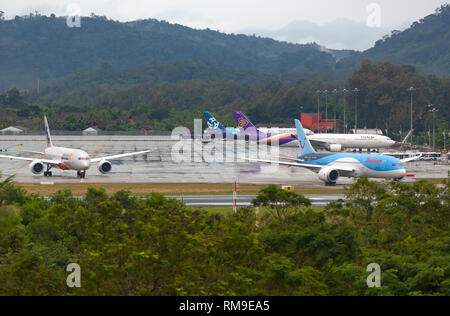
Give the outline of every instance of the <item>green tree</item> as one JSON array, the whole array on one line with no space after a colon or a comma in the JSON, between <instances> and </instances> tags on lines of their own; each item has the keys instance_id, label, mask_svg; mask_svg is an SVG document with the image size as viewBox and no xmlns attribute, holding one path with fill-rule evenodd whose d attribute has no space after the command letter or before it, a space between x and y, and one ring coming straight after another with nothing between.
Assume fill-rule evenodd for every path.
<instances>
[{"instance_id":1,"label":"green tree","mask_svg":"<svg viewBox=\"0 0 450 316\"><path fill-rule=\"evenodd\" d=\"M270 185L259 192L257 196L252 202L253 206L259 207L261 206L270 208L272 211L274 216L283 224L286 220L289 214L289 211L296 207L305 206L310 206L311 204L310 200L306 198L302 195L291 191L286 191L282 189L275 185Z\"/></svg>"},{"instance_id":2,"label":"green tree","mask_svg":"<svg viewBox=\"0 0 450 316\"><path fill-rule=\"evenodd\" d=\"M86 126L85 120L81 118L77 118L74 114L70 114L64 118L62 125L63 130L68 131L79 131L83 130Z\"/></svg>"}]
</instances>

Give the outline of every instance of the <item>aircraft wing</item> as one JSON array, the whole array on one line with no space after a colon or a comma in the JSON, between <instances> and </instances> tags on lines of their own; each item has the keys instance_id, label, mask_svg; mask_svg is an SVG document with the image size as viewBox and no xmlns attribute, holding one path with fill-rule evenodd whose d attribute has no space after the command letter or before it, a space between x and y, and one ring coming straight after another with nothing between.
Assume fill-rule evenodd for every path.
<instances>
[{"instance_id":1,"label":"aircraft wing","mask_svg":"<svg viewBox=\"0 0 450 316\"><path fill-rule=\"evenodd\" d=\"M320 165L304 164L296 162L278 161L274 161L258 159L250 159L249 157L248 161L275 164L290 166L295 167L300 167L315 170L319 170L325 167Z\"/></svg>"},{"instance_id":2,"label":"aircraft wing","mask_svg":"<svg viewBox=\"0 0 450 316\"><path fill-rule=\"evenodd\" d=\"M36 154L41 155L45 155L45 153L44 152L32 151L22 151L20 152L27 153Z\"/></svg>"},{"instance_id":3,"label":"aircraft wing","mask_svg":"<svg viewBox=\"0 0 450 316\"><path fill-rule=\"evenodd\" d=\"M423 155L421 154L418 156L414 157L401 160L402 163L406 163L418 160L421 158L422 158Z\"/></svg>"},{"instance_id":4,"label":"aircraft wing","mask_svg":"<svg viewBox=\"0 0 450 316\"><path fill-rule=\"evenodd\" d=\"M122 154L110 156L108 156L97 158L91 159L91 162L96 163L94 162L99 162L103 160L110 160L117 159L134 156L148 153L151 151L149 150L145 151L137 152Z\"/></svg>"},{"instance_id":5,"label":"aircraft wing","mask_svg":"<svg viewBox=\"0 0 450 316\"><path fill-rule=\"evenodd\" d=\"M298 159L284 156L285 155L280 155L280 158L284 160L282 161L289 162L289 161L292 162L298 163L299 161Z\"/></svg>"},{"instance_id":6,"label":"aircraft wing","mask_svg":"<svg viewBox=\"0 0 450 316\"><path fill-rule=\"evenodd\" d=\"M249 161L266 163L283 165L295 167L299 167L309 169L317 173L318 172L322 169L328 167L330 167L334 169L339 171L341 175L345 176L352 177L355 175L355 169L350 166L339 164L325 166L299 163L282 161L275 161L256 159L248 159Z\"/></svg>"},{"instance_id":7,"label":"aircraft wing","mask_svg":"<svg viewBox=\"0 0 450 316\"><path fill-rule=\"evenodd\" d=\"M326 148L328 147L328 143L324 141L313 140L309 140L312 146L317 147Z\"/></svg>"},{"instance_id":8,"label":"aircraft wing","mask_svg":"<svg viewBox=\"0 0 450 316\"><path fill-rule=\"evenodd\" d=\"M53 165L57 165L61 164L61 161L55 160L42 159L30 158L14 156L6 155L0 155L0 159L20 160L24 161L28 161L32 162L37 160L43 163Z\"/></svg>"}]
</instances>

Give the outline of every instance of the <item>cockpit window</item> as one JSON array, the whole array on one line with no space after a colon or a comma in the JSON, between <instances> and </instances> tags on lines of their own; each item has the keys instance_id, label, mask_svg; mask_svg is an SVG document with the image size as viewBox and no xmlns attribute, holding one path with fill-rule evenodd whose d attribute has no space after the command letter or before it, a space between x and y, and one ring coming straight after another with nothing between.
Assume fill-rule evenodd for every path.
<instances>
[{"instance_id":1,"label":"cockpit window","mask_svg":"<svg viewBox=\"0 0 450 316\"><path fill-rule=\"evenodd\" d=\"M82 160L89 160L89 158L87 157L80 157L77 159Z\"/></svg>"},{"instance_id":2,"label":"cockpit window","mask_svg":"<svg viewBox=\"0 0 450 316\"><path fill-rule=\"evenodd\" d=\"M395 167L400 167L403 165L400 163L393 163L392 165Z\"/></svg>"}]
</instances>

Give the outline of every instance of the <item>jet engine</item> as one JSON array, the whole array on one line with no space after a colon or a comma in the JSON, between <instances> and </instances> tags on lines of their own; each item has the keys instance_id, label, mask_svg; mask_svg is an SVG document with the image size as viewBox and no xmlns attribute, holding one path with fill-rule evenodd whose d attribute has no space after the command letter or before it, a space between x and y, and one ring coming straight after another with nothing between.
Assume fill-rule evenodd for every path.
<instances>
[{"instance_id":1,"label":"jet engine","mask_svg":"<svg viewBox=\"0 0 450 316\"><path fill-rule=\"evenodd\" d=\"M335 185L340 176L338 171L332 168L325 168L321 170L318 175L320 180L325 182L328 185Z\"/></svg>"},{"instance_id":2,"label":"jet engine","mask_svg":"<svg viewBox=\"0 0 450 316\"><path fill-rule=\"evenodd\" d=\"M342 145L340 144L330 144L328 150L332 152L338 152L342 151Z\"/></svg>"},{"instance_id":3,"label":"jet engine","mask_svg":"<svg viewBox=\"0 0 450 316\"><path fill-rule=\"evenodd\" d=\"M44 170L44 164L42 162L38 161L33 161L29 166L31 172L36 175L41 174Z\"/></svg>"},{"instance_id":4,"label":"jet engine","mask_svg":"<svg viewBox=\"0 0 450 316\"><path fill-rule=\"evenodd\" d=\"M103 160L98 164L98 169L102 174L106 174L112 171L112 165L109 161Z\"/></svg>"}]
</instances>

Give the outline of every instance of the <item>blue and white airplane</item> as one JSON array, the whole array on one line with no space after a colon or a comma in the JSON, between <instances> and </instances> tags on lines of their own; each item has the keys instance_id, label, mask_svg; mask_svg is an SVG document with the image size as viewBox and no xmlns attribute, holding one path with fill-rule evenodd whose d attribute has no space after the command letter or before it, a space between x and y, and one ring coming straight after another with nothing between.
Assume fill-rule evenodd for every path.
<instances>
[{"instance_id":1,"label":"blue and white airplane","mask_svg":"<svg viewBox=\"0 0 450 316\"><path fill-rule=\"evenodd\" d=\"M316 153L306 136L300 121L295 120L300 149L300 157L291 160L295 162L270 161L266 160L251 159L249 160L254 161L306 168L318 173L319 179L327 185L335 185L340 177L347 177L349 178L367 176L370 178L376 178L393 179L397 181L401 180L406 176L405 163L420 159L420 156L401 160L390 156L361 154L343 153L336 154L332 153Z\"/></svg>"},{"instance_id":2,"label":"blue and white airplane","mask_svg":"<svg viewBox=\"0 0 450 316\"><path fill-rule=\"evenodd\" d=\"M224 138L225 138L227 133L232 135L239 134L241 133L239 129L235 128L226 128L222 126L218 120L207 111L204 111L203 113L205 117L206 121L211 133L214 133L221 132Z\"/></svg>"}]
</instances>

